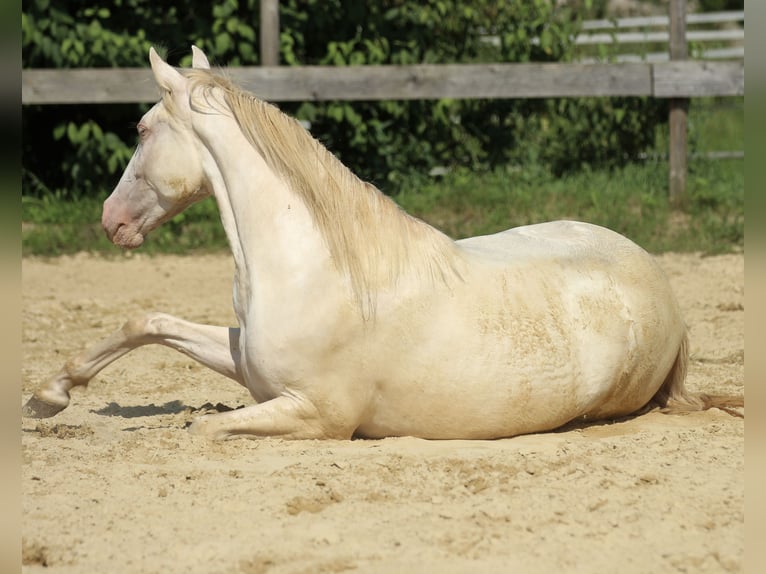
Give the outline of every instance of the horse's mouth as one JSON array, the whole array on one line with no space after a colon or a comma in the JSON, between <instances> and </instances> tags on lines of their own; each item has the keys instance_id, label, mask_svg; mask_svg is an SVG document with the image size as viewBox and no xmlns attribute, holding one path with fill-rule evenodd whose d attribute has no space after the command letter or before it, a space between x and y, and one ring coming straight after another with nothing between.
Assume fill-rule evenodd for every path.
<instances>
[{"instance_id":1,"label":"horse's mouth","mask_svg":"<svg viewBox=\"0 0 766 574\"><path fill-rule=\"evenodd\" d=\"M144 241L144 235L130 226L121 223L114 232L110 233L108 229L105 229L106 234L110 241L116 246L128 249L134 249L140 247Z\"/></svg>"}]
</instances>

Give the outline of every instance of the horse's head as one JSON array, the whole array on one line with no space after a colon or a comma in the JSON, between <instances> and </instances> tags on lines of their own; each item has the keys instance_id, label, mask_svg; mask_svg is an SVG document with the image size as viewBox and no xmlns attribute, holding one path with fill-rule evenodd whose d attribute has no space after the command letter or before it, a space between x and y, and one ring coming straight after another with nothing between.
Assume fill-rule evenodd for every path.
<instances>
[{"instance_id":1,"label":"horse's head","mask_svg":"<svg viewBox=\"0 0 766 574\"><path fill-rule=\"evenodd\" d=\"M113 243L122 247L133 248L140 246L148 233L192 204L210 195L210 187L202 168L201 150L191 128L188 79L165 62L151 48L150 61L155 80L163 92L162 100L146 113L137 125L139 143L118 184L103 206L102 225L108 237ZM210 68L207 59L201 51L193 47L193 68Z\"/></svg>"}]
</instances>

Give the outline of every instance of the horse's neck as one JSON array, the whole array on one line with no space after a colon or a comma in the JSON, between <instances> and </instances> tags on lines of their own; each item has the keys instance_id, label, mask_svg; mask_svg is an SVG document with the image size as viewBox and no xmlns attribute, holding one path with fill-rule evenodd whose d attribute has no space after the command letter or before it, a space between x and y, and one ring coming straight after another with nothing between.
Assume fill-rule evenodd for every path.
<instances>
[{"instance_id":1,"label":"horse's neck","mask_svg":"<svg viewBox=\"0 0 766 574\"><path fill-rule=\"evenodd\" d=\"M247 141L231 119L218 116L218 125L213 129L203 125L212 121L209 117L198 131L206 149L205 171L210 177L223 225L235 259L238 289L243 300L250 300L249 290L256 284L260 286L279 285L286 290L290 285L306 281L307 274L326 275L332 264L327 249L304 204L297 200L284 181L270 169L264 160Z\"/></svg>"},{"instance_id":2,"label":"horse's neck","mask_svg":"<svg viewBox=\"0 0 766 574\"><path fill-rule=\"evenodd\" d=\"M233 119L224 116L202 115L197 130L210 154L210 167L205 169L211 176L223 223L233 251L238 275L250 281L240 285L240 289L250 289L253 283L263 280L285 285L310 284L328 291L344 285L349 288L365 316L374 313L376 293L401 286L407 278L423 285L449 281L461 273L453 242L434 229L403 214L393 202L376 190L363 184L353 184L349 190L341 186L332 197L313 196L313 212L304 201L306 197L290 189L284 178L275 172L247 140ZM346 172L341 171L332 175L330 179L343 176ZM329 174L315 173L320 181Z\"/></svg>"}]
</instances>

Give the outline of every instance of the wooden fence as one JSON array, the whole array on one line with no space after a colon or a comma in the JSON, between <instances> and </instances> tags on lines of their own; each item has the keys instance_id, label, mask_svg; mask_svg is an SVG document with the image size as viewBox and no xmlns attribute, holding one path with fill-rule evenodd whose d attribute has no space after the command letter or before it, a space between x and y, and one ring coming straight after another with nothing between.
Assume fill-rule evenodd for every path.
<instances>
[{"instance_id":1,"label":"wooden fence","mask_svg":"<svg viewBox=\"0 0 766 574\"><path fill-rule=\"evenodd\" d=\"M615 62L664 62L670 59L669 49L670 37L670 17L666 15L593 20L582 22L581 31L574 40L576 46L586 47L610 45L617 45L633 52L629 53L620 50L614 57ZM724 11L718 12L686 14L685 21L687 28L685 40L693 46L692 55L693 59L741 59L745 56L744 36L744 11ZM498 45L500 41L497 36L488 35L483 37L484 41L490 44ZM595 62L599 59L584 55L576 59L580 62ZM533 37L532 44L539 43L539 39ZM644 48L639 54L637 48ZM719 29L710 29L714 25Z\"/></svg>"},{"instance_id":2,"label":"wooden fence","mask_svg":"<svg viewBox=\"0 0 766 574\"><path fill-rule=\"evenodd\" d=\"M646 96L664 98L685 98L703 96L735 96L744 94L744 62L679 61L659 63L595 64L446 64L399 66L365 66L343 67L321 66L291 67L233 67L226 70L233 80L267 100L280 101L342 100L520 98L631 96ZM148 67L118 69L38 69L22 71L22 104L88 104L151 102L158 101L158 90Z\"/></svg>"},{"instance_id":3,"label":"wooden fence","mask_svg":"<svg viewBox=\"0 0 766 574\"><path fill-rule=\"evenodd\" d=\"M581 33L576 37L576 46L610 45L617 44L621 46L658 48L664 45L663 51L645 51L639 54L620 53L614 58L618 62L630 62L637 61L658 62L670 60L669 45L671 40L670 17L666 16L633 17L614 20L596 20L583 22ZM729 59L744 58L745 53L744 38L744 11L725 11L721 12L690 14L685 15L686 32L685 41L692 46L691 55L693 59ZM716 26L716 30L709 27Z\"/></svg>"},{"instance_id":4,"label":"wooden fence","mask_svg":"<svg viewBox=\"0 0 766 574\"><path fill-rule=\"evenodd\" d=\"M685 16L685 0L672 0L670 20L671 62L533 64L455 64L433 65L329 67L323 66L289 67L272 66L228 68L227 72L236 82L264 99L274 101L421 99L522 98L632 96L645 96L671 99L670 196L675 201L684 195L686 164L686 108L688 98L710 96L744 96L744 61L686 61ZM22 105L134 103L156 102L158 93L149 68L120 69L22 69ZM274 11L263 2L271 26L279 26ZM272 63L277 64L273 45L261 47Z\"/></svg>"}]
</instances>

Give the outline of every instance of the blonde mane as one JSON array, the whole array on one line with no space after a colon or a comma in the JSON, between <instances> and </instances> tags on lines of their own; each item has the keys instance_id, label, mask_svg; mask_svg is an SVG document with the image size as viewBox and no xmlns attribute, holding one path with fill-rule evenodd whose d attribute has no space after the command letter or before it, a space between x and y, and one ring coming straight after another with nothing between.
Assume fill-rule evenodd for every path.
<instances>
[{"instance_id":1,"label":"blonde mane","mask_svg":"<svg viewBox=\"0 0 766 574\"><path fill-rule=\"evenodd\" d=\"M338 270L348 275L353 293L365 317L374 317L376 294L379 290L394 286L405 276L412 274L445 283L460 276L456 246L452 240L434 228L404 212L398 205L374 186L358 178L293 118L222 77L205 70L190 70L185 72L191 83L191 94L198 88L204 90L206 104L215 101L214 89L219 89L223 97L222 102L232 114L246 137L270 167L287 182L292 190L303 200L326 244Z\"/></svg>"}]
</instances>

